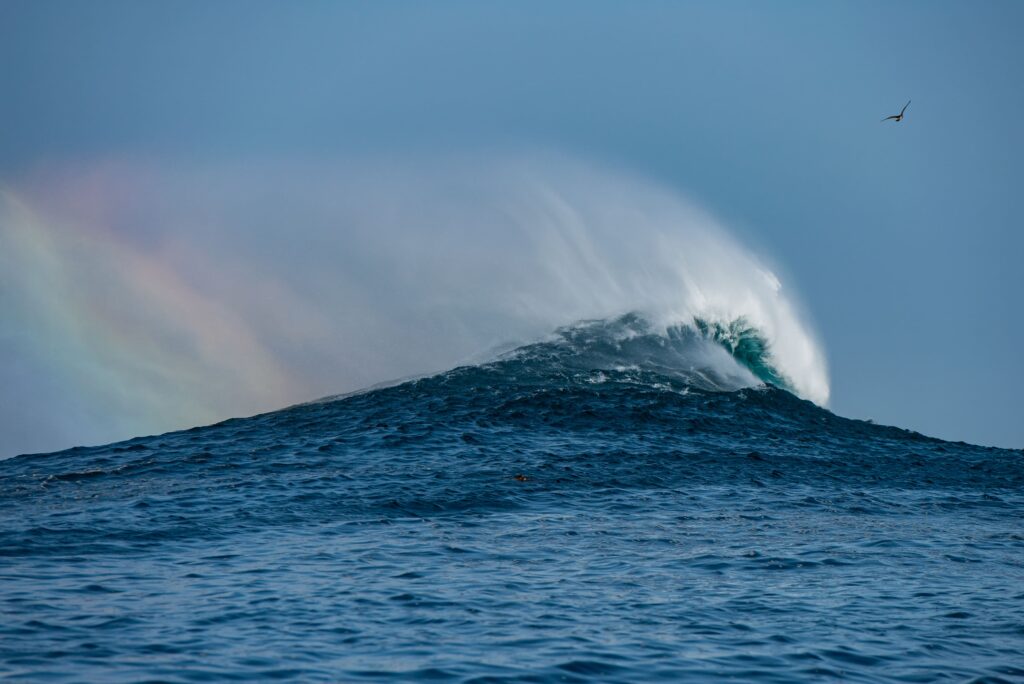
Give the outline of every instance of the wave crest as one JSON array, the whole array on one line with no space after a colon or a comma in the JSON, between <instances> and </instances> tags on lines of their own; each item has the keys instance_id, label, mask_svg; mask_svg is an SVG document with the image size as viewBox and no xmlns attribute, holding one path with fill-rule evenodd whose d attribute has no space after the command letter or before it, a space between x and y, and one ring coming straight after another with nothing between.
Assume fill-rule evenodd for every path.
<instances>
[{"instance_id":1,"label":"wave crest","mask_svg":"<svg viewBox=\"0 0 1024 684\"><path fill-rule=\"evenodd\" d=\"M580 382L589 383L613 381L679 390L693 388L709 391L731 391L767 382L790 391L790 385L772 364L768 344L756 329L741 320L722 325L697 320L661 328L639 313L633 312L616 318L582 321L559 329L546 340L521 347L501 355L497 361L483 365L486 369L504 371L517 382Z\"/></svg>"}]
</instances>

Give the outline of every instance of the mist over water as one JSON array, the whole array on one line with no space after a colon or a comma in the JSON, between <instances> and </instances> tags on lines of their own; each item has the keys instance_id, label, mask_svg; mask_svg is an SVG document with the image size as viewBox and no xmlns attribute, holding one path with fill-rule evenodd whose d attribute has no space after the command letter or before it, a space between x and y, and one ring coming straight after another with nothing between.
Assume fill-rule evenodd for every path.
<instances>
[{"instance_id":1,"label":"mist over water","mask_svg":"<svg viewBox=\"0 0 1024 684\"><path fill-rule=\"evenodd\" d=\"M556 329L583 319L607 319L636 311L660 331L700 320L727 326L739 319L762 334L782 385L822 405L828 401L829 385L824 354L793 297L767 265L736 242L714 218L684 197L650 182L562 157L537 155L486 159L368 160L331 164L273 162L204 166L112 162L42 170L3 192L0 207L4 375L27 374L37 380L4 385L3 402L48 408L19 415L20 433L5 430L0 455L108 441L265 411L402 377L436 372L550 335Z\"/></svg>"}]
</instances>

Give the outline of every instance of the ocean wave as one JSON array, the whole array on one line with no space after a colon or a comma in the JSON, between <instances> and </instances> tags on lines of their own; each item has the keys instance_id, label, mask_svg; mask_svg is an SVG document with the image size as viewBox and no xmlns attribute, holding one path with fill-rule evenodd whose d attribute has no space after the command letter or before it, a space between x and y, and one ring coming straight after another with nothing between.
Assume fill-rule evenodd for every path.
<instances>
[{"instance_id":1,"label":"ocean wave","mask_svg":"<svg viewBox=\"0 0 1024 684\"><path fill-rule=\"evenodd\" d=\"M0 430L0 455L118 439L250 414L463 364L498 346L529 344L576 320L611 321L635 311L663 338L679 337L652 358L674 353L677 367L699 350L712 372L692 382L726 386L766 381L825 406L830 393L826 356L790 282L784 288L777 270L734 239L719 221L671 188L570 160L541 156L338 166L308 164L205 168L142 168L129 164L66 170L0 191L0 315L8 332L5 371L34 379L0 387L0 402L47 410L24 410L16 421L25 438ZM718 342L741 367L713 359L716 353L687 338L693 332Z\"/></svg>"}]
</instances>

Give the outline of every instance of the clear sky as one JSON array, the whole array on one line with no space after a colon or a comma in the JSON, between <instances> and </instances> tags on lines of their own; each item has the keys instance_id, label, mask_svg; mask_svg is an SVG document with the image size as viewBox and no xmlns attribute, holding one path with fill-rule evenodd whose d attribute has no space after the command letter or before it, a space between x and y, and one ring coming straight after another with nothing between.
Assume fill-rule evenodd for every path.
<instances>
[{"instance_id":1,"label":"clear sky","mask_svg":"<svg viewBox=\"0 0 1024 684\"><path fill-rule=\"evenodd\" d=\"M828 355L834 412L983 444L1024 447L1024 412L1018 388L1024 379L1022 297L1024 293L1024 87L1024 4L1013 2L522 2L47 2L0 0L0 184L7 189L6 222L19 211L46 211L47 184L83 185L66 179L117 163L122 175L227 165L348 164L354 159L542 150L648 179L692 199L778 268L799 295ZM60 276L10 263L15 231L7 226L8 261L0 254L0 371L0 457L14 451L68 446L80 440L72 428L53 435L38 418L53 398L77 394L80 425L89 421L88 390L107 382L101 374L65 386L46 356L66 354L51 338L65 330L38 325L47 348L26 359L26 293L47 291L29 280ZM204 329L225 325L226 313L180 292L149 257L136 265L170 309L195 313ZM248 347L240 326L220 330L215 340L259 365L265 350ZM41 231L18 247L52 265L59 233ZM138 241L174 245L174 222L137 224ZM120 265L139 256L120 237L96 252ZM111 438L133 436L134 422L111 426ZM879 123L912 99L903 123ZM75 318L74 302L61 305L53 320ZM271 369L257 384L290 382ZM137 373L161 373L148 355ZM122 295L114 284L105 295L113 306ZM109 436L86 431L80 442ZM178 422L207 415L184 411Z\"/></svg>"}]
</instances>

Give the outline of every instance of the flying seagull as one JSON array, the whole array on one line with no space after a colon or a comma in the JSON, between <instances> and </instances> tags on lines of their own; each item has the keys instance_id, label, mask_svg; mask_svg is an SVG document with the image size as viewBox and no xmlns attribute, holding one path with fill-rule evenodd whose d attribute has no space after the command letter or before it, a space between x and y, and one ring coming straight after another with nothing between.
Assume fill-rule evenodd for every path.
<instances>
[{"instance_id":1,"label":"flying seagull","mask_svg":"<svg viewBox=\"0 0 1024 684\"><path fill-rule=\"evenodd\" d=\"M896 122L900 122L904 117L904 113L907 107L910 103L909 99L908 102L904 106L901 111L898 115L894 115L887 117L880 121L884 122L889 120L893 120Z\"/></svg>"}]
</instances>

